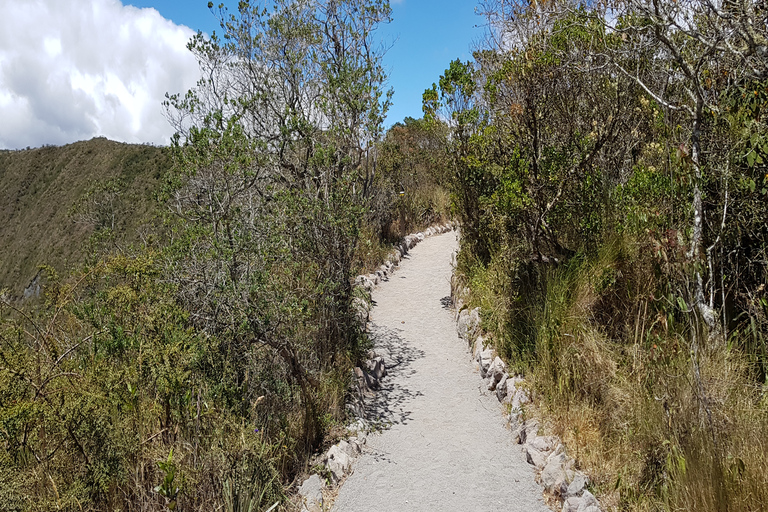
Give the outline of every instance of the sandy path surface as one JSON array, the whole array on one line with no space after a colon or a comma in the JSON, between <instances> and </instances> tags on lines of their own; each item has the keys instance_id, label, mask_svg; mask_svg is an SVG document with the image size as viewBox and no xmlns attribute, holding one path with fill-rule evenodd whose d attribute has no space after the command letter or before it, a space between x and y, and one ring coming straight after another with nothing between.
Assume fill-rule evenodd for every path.
<instances>
[{"instance_id":1,"label":"sandy path surface","mask_svg":"<svg viewBox=\"0 0 768 512\"><path fill-rule=\"evenodd\" d=\"M451 262L457 247L456 232L428 238L417 245L395 273L374 291L371 329L377 354L385 357L388 373L382 382L384 388L368 400L369 420L381 426L381 432L369 435L365 453L356 461L353 472L341 487L333 508L335 512L468 511L548 511L541 497L541 488L535 483L532 467L527 464L519 447L512 442L510 431L505 427L500 405L494 395L482 391L480 378L470 359L466 343L458 338L449 305Z\"/></svg>"}]
</instances>

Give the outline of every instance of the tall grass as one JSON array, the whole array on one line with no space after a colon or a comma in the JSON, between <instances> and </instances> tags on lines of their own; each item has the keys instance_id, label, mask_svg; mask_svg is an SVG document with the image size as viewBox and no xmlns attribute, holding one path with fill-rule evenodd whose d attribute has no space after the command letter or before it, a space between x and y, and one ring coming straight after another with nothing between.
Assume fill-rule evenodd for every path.
<instances>
[{"instance_id":1,"label":"tall grass","mask_svg":"<svg viewBox=\"0 0 768 512\"><path fill-rule=\"evenodd\" d=\"M687 306L685 286L670 287L669 273L649 255L643 240L619 235L606 241L594 256L577 255L568 262L533 273L525 264L496 259L488 267L464 265L465 277L471 284L474 303L482 307L485 328L490 330L499 350L531 380L538 412L548 419L551 429L563 439L578 465L590 474L594 488L610 510L694 510L698 511L763 510L768 502L768 447L764 436L768 429L768 401L764 384L756 380L750 357L738 348L750 333L732 335L729 344L720 336L706 334L694 312Z\"/></svg>"}]
</instances>

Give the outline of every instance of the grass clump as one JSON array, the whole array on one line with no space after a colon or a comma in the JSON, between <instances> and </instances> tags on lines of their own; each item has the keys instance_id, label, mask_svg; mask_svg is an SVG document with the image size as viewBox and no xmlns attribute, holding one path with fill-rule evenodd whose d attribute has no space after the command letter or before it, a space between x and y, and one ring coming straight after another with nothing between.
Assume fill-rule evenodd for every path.
<instances>
[{"instance_id":1,"label":"grass clump","mask_svg":"<svg viewBox=\"0 0 768 512\"><path fill-rule=\"evenodd\" d=\"M767 498L768 455L763 434L768 428L768 411L764 385L755 380L755 364L742 349L744 333L734 330L728 339L707 334L685 301L664 295L663 257L649 261L643 257L645 246L629 236L612 237L595 256L576 256L565 264L534 275L536 279L515 291L494 263L469 274L474 304L482 307L485 328L489 330L500 351L530 380L538 414L544 415L582 469L589 474L595 489L609 509L636 510L761 510ZM523 269L516 276L528 276Z\"/></svg>"}]
</instances>

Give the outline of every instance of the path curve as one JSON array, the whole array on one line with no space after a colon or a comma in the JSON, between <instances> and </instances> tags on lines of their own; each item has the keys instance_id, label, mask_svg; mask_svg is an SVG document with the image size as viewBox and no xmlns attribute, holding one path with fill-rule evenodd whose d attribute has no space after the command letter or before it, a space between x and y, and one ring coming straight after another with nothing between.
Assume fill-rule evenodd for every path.
<instances>
[{"instance_id":1,"label":"path curve","mask_svg":"<svg viewBox=\"0 0 768 512\"><path fill-rule=\"evenodd\" d=\"M549 512L543 501L541 489L534 481L534 474L504 423L501 407L494 395L482 391L481 380L470 359L465 343L458 338L450 308L451 260L458 246L455 232L428 238L416 246L394 274L374 291L370 326L377 354L385 357L388 374L382 381L383 389L367 399L368 419L382 427L382 432L369 435L366 450L340 489L333 510L337 512L467 511L488 512L512 511Z\"/></svg>"}]
</instances>

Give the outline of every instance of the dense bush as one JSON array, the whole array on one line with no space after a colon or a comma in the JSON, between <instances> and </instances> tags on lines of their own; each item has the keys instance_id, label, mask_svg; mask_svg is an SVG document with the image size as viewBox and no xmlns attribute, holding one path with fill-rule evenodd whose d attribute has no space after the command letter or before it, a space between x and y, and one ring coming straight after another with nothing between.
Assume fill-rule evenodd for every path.
<instances>
[{"instance_id":1,"label":"dense bush","mask_svg":"<svg viewBox=\"0 0 768 512\"><path fill-rule=\"evenodd\" d=\"M111 246L106 254L90 254L87 268L69 278L47 277L44 303L19 305L4 296L0 337L0 494L3 510L262 510L285 500L285 487L307 469L309 458L343 420L352 367L364 355L367 341L354 320L352 279L366 212L372 208L371 154L382 136L382 121L389 104L379 52L373 51L375 27L389 18L389 3L377 0L313 1L279 0L265 9L240 1L236 14L219 7L223 37L194 36L189 46L205 72L197 87L183 96L169 96L165 107L178 132L170 152L173 164L159 198L167 212L164 225L136 249ZM116 180L94 187L73 213L107 231L117 225L112 199L122 186Z\"/></svg>"},{"instance_id":2,"label":"dense bush","mask_svg":"<svg viewBox=\"0 0 768 512\"><path fill-rule=\"evenodd\" d=\"M652 2L629 0L610 7L565 3L529 4L501 0L484 2L480 10L487 18L488 39L469 62L454 61L423 99L428 118L446 120L452 129L447 141L451 172L451 194L463 228L458 271L470 287L498 351L532 380L538 404L582 465L588 468L605 504L622 509L753 510L764 508L768 453L758 437L768 426L765 391L766 240L766 81L768 74L764 53L768 34L764 11L751 2L720 7L707 2Z\"/></svg>"}]
</instances>

